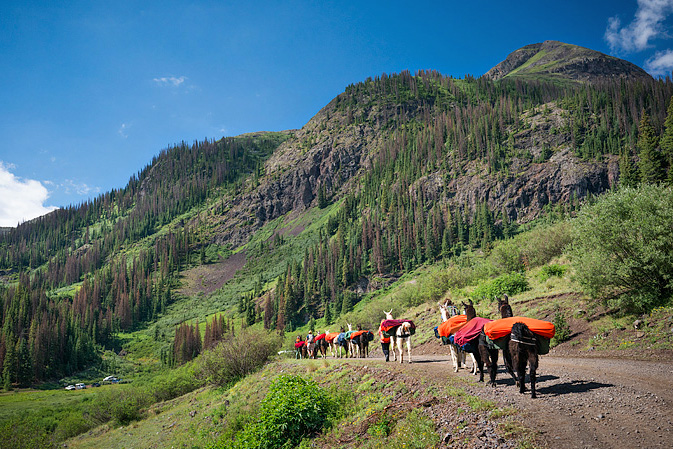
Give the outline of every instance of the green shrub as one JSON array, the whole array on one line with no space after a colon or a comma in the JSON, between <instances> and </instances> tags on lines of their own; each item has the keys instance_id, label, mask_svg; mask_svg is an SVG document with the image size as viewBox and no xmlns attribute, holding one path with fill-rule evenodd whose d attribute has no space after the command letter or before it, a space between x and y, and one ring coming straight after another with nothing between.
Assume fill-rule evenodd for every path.
<instances>
[{"instance_id":1,"label":"green shrub","mask_svg":"<svg viewBox=\"0 0 673 449\"><path fill-rule=\"evenodd\" d=\"M573 242L571 254L577 279L586 293L596 300L622 309L627 312L642 313L670 301L673 294L673 188L661 186L643 185L638 188L624 188L604 195L596 203L583 208L573 223Z\"/></svg>"},{"instance_id":2,"label":"green shrub","mask_svg":"<svg viewBox=\"0 0 673 449\"><path fill-rule=\"evenodd\" d=\"M90 420L86 419L80 411L68 414L60 419L53 436L54 441L63 441L67 439L83 433L94 427L94 423Z\"/></svg>"},{"instance_id":3,"label":"green shrub","mask_svg":"<svg viewBox=\"0 0 673 449\"><path fill-rule=\"evenodd\" d=\"M491 252L489 259L495 268L500 273L507 273L523 271L525 267L523 260L523 255L520 243L514 239L510 239L504 241L498 242Z\"/></svg>"},{"instance_id":4,"label":"green shrub","mask_svg":"<svg viewBox=\"0 0 673 449\"><path fill-rule=\"evenodd\" d=\"M277 334L262 330L245 329L221 343L211 350L206 351L199 356L197 371L197 375L208 382L217 385L225 385L236 381L260 368L278 349L281 345L281 339Z\"/></svg>"},{"instance_id":5,"label":"green shrub","mask_svg":"<svg viewBox=\"0 0 673 449\"><path fill-rule=\"evenodd\" d=\"M18 449L24 448L39 449L50 449L54 447L49 430L44 427L40 420L33 417L23 416L6 420L0 423L0 447Z\"/></svg>"},{"instance_id":6,"label":"green shrub","mask_svg":"<svg viewBox=\"0 0 673 449\"><path fill-rule=\"evenodd\" d=\"M571 331L566 319L564 312L557 309L554 317L552 321L555 327L555 334L551 341L551 348L570 339Z\"/></svg>"},{"instance_id":7,"label":"green shrub","mask_svg":"<svg viewBox=\"0 0 673 449\"><path fill-rule=\"evenodd\" d=\"M540 272L539 277L542 282L543 282L550 278L555 276L558 277L563 277L568 268L564 265L552 264L550 265L543 266Z\"/></svg>"},{"instance_id":8,"label":"green shrub","mask_svg":"<svg viewBox=\"0 0 673 449\"><path fill-rule=\"evenodd\" d=\"M502 296L503 294L514 295L526 291L530 288L526 276L522 273L518 272L514 273L502 275L490 281L481 283L471 294L472 298L479 299L485 297L491 299Z\"/></svg>"},{"instance_id":9,"label":"green shrub","mask_svg":"<svg viewBox=\"0 0 673 449\"><path fill-rule=\"evenodd\" d=\"M296 447L303 438L319 432L331 423L329 417L333 414L335 406L328 393L313 382L298 376L282 375L271 384L269 392L260 405L260 416L256 422L248 426L240 433L235 446L242 449L262 448L267 449L287 449Z\"/></svg>"}]
</instances>

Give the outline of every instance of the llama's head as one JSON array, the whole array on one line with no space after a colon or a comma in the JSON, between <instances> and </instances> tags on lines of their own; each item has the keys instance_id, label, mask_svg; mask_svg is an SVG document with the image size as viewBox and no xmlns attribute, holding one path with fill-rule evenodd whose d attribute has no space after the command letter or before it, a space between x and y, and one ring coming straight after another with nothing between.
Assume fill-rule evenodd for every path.
<instances>
[{"instance_id":1,"label":"llama's head","mask_svg":"<svg viewBox=\"0 0 673 449\"><path fill-rule=\"evenodd\" d=\"M502 318L513 317L513 312L511 307L509 303L509 299L507 295L505 294L504 294L502 299L498 299L498 307Z\"/></svg>"},{"instance_id":2,"label":"llama's head","mask_svg":"<svg viewBox=\"0 0 673 449\"><path fill-rule=\"evenodd\" d=\"M392 312L392 308L389 312L383 311L383 312L385 315L387 320L391 320L393 319Z\"/></svg>"},{"instance_id":3,"label":"llama's head","mask_svg":"<svg viewBox=\"0 0 673 449\"><path fill-rule=\"evenodd\" d=\"M464 306L465 314L466 316L468 321L476 317L476 311L474 308L472 300L470 298L469 303L462 302L463 308Z\"/></svg>"},{"instance_id":4,"label":"llama's head","mask_svg":"<svg viewBox=\"0 0 673 449\"><path fill-rule=\"evenodd\" d=\"M450 315L449 314L448 308L446 304L440 304L439 308L440 310L440 314L442 318L442 321L446 321L448 320Z\"/></svg>"},{"instance_id":5,"label":"llama's head","mask_svg":"<svg viewBox=\"0 0 673 449\"><path fill-rule=\"evenodd\" d=\"M352 330L352 325L348 323L347 322L348 331L351 332Z\"/></svg>"}]
</instances>

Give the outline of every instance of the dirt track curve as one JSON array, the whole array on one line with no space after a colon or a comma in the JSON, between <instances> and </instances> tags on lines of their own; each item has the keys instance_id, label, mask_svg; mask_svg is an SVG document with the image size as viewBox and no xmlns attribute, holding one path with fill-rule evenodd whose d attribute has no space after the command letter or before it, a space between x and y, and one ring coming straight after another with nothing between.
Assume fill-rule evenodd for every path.
<instances>
[{"instance_id":1,"label":"dirt track curve","mask_svg":"<svg viewBox=\"0 0 673 449\"><path fill-rule=\"evenodd\" d=\"M537 432L537 441L550 448L673 448L673 363L599 358L586 358L542 356L540 360L537 385L538 399L531 399L529 394L521 395L515 388L513 380L505 372L500 362L496 388L479 383L467 383L467 390L485 399L492 400L502 406L511 406L523 411L521 418L525 426ZM387 363L385 368L409 375L428 376L434 379L450 376L472 377L465 369L455 374L446 367L451 363L448 356L432 355L416 355L412 364Z\"/></svg>"}]
</instances>

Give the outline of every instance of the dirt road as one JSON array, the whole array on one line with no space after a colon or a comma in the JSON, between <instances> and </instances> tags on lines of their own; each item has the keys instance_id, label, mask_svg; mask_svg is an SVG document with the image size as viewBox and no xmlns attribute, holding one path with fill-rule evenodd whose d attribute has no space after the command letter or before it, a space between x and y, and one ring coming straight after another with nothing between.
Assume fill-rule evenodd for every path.
<instances>
[{"instance_id":1,"label":"dirt road","mask_svg":"<svg viewBox=\"0 0 673 449\"><path fill-rule=\"evenodd\" d=\"M542 356L539 364L537 389L539 398L532 400L529 394L522 395L515 389L514 382L500 365L496 388L475 382L466 384L468 391L485 399L492 400L500 405L514 407L524 411L520 415L524 424L537 432L539 442L551 448L673 448L673 363L596 358L587 359L582 358ZM446 367L450 362L449 356L429 355L417 355L412 364L387 363L385 368L409 375L426 376L436 379L449 376L458 376L475 379L465 370L455 374Z\"/></svg>"}]
</instances>

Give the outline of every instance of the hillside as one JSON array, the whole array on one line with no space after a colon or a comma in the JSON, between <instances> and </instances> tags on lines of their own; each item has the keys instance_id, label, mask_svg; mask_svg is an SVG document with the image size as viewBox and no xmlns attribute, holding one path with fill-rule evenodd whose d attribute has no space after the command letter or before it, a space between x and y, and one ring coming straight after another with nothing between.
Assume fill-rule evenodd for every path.
<instances>
[{"instance_id":1,"label":"hillside","mask_svg":"<svg viewBox=\"0 0 673 449\"><path fill-rule=\"evenodd\" d=\"M621 78L628 79L651 79L650 75L639 67L627 61L592 50L578 46L555 41L547 41L525 46L509 54L506 59L488 71L483 77L496 81L504 78L535 79L561 82L565 81L597 83Z\"/></svg>"},{"instance_id":2,"label":"hillside","mask_svg":"<svg viewBox=\"0 0 673 449\"><path fill-rule=\"evenodd\" d=\"M417 268L460 258L462 254L488 253L498 241L512 236L532 222L572 215L582 203L619 185L623 169L640 163L639 125L646 117L657 134L662 132L673 87L669 81L654 80L607 57L589 56L577 47L550 42L527 47L528 56L511 61L495 76L458 79L432 71L384 75L348 86L299 130L272 133L257 133L189 144L183 142L165 150L130 179L126 187L29 222L0 236L0 261L3 333L0 342L0 368L6 388L69 376L91 366L102 366L102 351L137 345L135 356L169 367L176 363L176 324L207 320L224 311L229 322L263 323L269 329L290 331L315 319L333 319L350 311L363 297ZM580 86L512 76L553 60L545 69L575 77L622 72L618 81ZM658 176L663 180L672 167L662 162Z\"/></svg>"},{"instance_id":3,"label":"hillside","mask_svg":"<svg viewBox=\"0 0 673 449\"><path fill-rule=\"evenodd\" d=\"M307 432L294 433L294 447L583 447L612 447L621 442L656 447L670 436L670 386L660 377L671 370L670 244L673 201L666 183L673 169L647 135L672 133L671 82L635 79L581 86L520 79L455 79L432 71L382 76L349 86L299 130L179 144L163 151L122 189L23 225L0 239L2 333L0 356L5 393L0 394L0 447L257 447L261 437L285 441L289 414L278 410L297 406L305 417L321 413ZM471 375L451 372L446 351L432 335L439 322L438 301L474 299L479 316L496 317L494 297L509 293L516 314L554 321L559 332L550 356L540 360L538 400L518 394L502 369L495 388L476 383ZM375 330L385 309L416 322L413 365L384 364L375 341L369 359L290 360L295 336L352 325ZM613 235L628 253L633 246L648 258L615 268L618 259L590 252ZM92 384L113 373L125 382L69 392L62 387L81 382ZM600 281L631 276L627 284L596 285L584 282L591 271ZM297 386L271 395L290 375ZM621 363L623 358L656 359L659 363ZM594 357L589 364L568 357ZM608 296L588 296L589 287ZM548 410L555 410L559 418L549 422ZM627 180L640 188L621 189Z\"/></svg>"}]
</instances>

